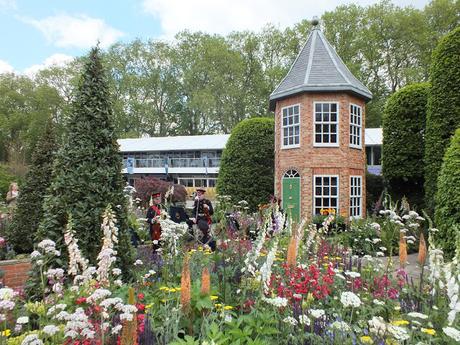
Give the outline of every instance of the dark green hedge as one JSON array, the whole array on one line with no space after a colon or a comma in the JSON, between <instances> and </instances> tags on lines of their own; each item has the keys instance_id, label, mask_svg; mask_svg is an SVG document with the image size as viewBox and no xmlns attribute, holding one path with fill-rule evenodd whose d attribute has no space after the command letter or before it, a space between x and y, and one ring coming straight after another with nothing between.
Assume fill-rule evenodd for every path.
<instances>
[{"instance_id":1,"label":"dark green hedge","mask_svg":"<svg viewBox=\"0 0 460 345\"><path fill-rule=\"evenodd\" d=\"M456 240L457 232L460 231L460 128L457 129L450 145L446 152L439 176L437 187L436 201L435 224L439 231L435 236L436 241L442 248L445 254L451 257L455 254Z\"/></svg>"},{"instance_id":2,"label":"dark green hedge","mask_svg":"<svg viewBox=\"0 0 460 345\"><path fill-rule=\"evenodd\" d=\"M49 121L44 134L38 143L32 158L30 169L26 175L24 183L20 188L20 193L18 198L17 205L12 223L7 227L7 237L9 242L17 253L28 253L32 252L36 232L43 215L42 206L44 198L51 181L53 160L57 149L57 145L52 122Z\"/></svg>"},{"instance_id":3,"label":"dark green hedge","mask_svg":"<svg viewBox=\"0 0 460 345\"><path fill-rule=\"evenodd\" d=\"M377 204L385 188L383 176L366 173L366 202L367 214L370 215L374 214L377 210L376 209Z\"/></svg>"},{"instance_id":4,"label":"dark green hedge","mask_svg":"<svg viewBox=\"0 0 460 345\"><path fill-rule=\"evenodd\" d=\"M274 120L271 118L253 118L241 122L234 128L223 152L217 187L218 194L231 196L234 203L245 199L249 204L249 206L252 211L256 210L258 204L267 202L273 193L274 183Z\"/></svg>"},{"instance_id":5,"label":"dark green hedge","mask_svg":"<svg viewBox=\"0 0 460 345\"><path fill-rule=\"evenodd\" d=\"M429 88L429 83L411 84L396 92L388 99L382 119L383 127L382 171L388 185L388 190L394 199L399 200L405 195L411 204L422 208L424 195L423 187L424 181L424 167L423 163L424 153L424 134L426 118L426 111Z\"/></svg>"},{"instance_id":6,"label":"dark green hedge","mask_svg":"<svg viewBox=\"0 0 460 345\"><path fill-rule=\"evenodd\" d=\"M445 151L456 128L460 127L460 27L458 27L442 39L433 53L430 75L431 88L428 100L428 108L426 125L425 148L425 187L426 197L425 201L431 213L435 206L434 200L436 193L437 178Z\"/></svg>"}]
</instances>

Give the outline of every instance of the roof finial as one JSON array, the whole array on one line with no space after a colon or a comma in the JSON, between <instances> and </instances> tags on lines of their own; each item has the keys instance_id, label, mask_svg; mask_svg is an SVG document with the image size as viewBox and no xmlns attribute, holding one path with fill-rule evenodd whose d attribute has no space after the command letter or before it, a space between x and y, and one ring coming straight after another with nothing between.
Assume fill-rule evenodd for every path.
<instances>
[{"instance_id":1,"label":"roof finial","mask_svg":"<svg viewBox=\"0 0 460 345\"><path fill-rule=\"evenodd\" d=\"M312 26L313 24L313 29L317 29L319 24L319 20L317 16L313 16L312 20L311 21Z\"/></svg>"}]
</instances>

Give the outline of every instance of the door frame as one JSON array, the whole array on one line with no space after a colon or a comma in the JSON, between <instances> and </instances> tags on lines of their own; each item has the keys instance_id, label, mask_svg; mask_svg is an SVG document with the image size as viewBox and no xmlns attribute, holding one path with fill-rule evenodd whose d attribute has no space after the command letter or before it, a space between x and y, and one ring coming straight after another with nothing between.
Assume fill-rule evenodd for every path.
<instances>
[{"instance_id":1,"label":"door frame","mask_svg":"<svg viewBox=\"0 0 460 345\"><path fill-rule=\"evenodd\" d=\"M299 197L298 201L299 209L299 223L302 218L302 205L301 203L302 197L301 193L302 189L302 181L301 176L297 169L286 169L281 177L281 187L282 205L284 206L284 179L298 179L299 181ZM285 176L288 171L295 171L300 176L296 177L285 177ZM286 216L287 215L287 211L283 208L285 212Z\"/></svg>"}]
</instances>

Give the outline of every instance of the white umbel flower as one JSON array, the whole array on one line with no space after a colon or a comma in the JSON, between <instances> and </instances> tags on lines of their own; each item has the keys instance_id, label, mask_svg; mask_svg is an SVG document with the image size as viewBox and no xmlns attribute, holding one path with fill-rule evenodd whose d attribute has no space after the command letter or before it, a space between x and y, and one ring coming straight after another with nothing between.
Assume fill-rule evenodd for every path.
<instances>
[{"instance_id":1,"label":"white umbel flower","mask_svg":"<svg viewBox=\"0 0 460 345\"><path fill-rule=\"evenodd\" d=\"M460 342L460 331L452 327L444 327L443 330L444 333L448 336L456 341Z\"/></svg>"},{"instance_id":2,"label":"white umbel flower","mask_svg":"<svg viewBox=\"0 0 460 345\"><path fill-rule=\"evenodd\" d=\"M348 292L343 292L340 299L342 304L345 306L343 307L351 307L356 308L360 306L361 305L361 301L359 297L355 294L353 292L347 291Z\"/></svg>"}]
</instances>

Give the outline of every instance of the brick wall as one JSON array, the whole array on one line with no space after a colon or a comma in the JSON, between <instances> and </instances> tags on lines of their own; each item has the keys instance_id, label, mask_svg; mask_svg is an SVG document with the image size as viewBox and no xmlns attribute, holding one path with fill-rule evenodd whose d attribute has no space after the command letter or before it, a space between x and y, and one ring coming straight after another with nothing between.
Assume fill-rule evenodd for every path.
<instances>
[{"instance_id":1,"label":"brick wall","mask_svg":"<svg viewBox=\"0 0 460 345\"><path fill-rule=\"evenodd\" d=\"M21 260L10 260L0 261L0 270L4 271L3 281L3 285L14 289L18 289L23 288L28 278L28 273L31 269L31 265L30 260L26 259Z\"/></svg>"},{"instance_id":2,"label":"brick wall","mask_svg":"<svg viewBox=\"0 0 460 345\"><path fill-rule=\"evenodd\" d=\"M281 187L283 174L290 169L294 169L298 171L301 177L301 217L310 218L313 212L313 174L324 174L339 175L339 213L345 217L349 216L349 192L350 175L362 176L362 215L365 216L365 207L366 203L365 196L365 171L366 166L364 134L365 122L365 102L361 99L345 93L302 93L276 102L275 119L275 193L282 197ZM313 126L314 102L339 102L339 147L313 147L313 141L314 130ZM282 134L281 125L282 116L281 109L285 106L300 104L300 148L281 149L281 138ZM350 102L362 107L362 149L350 148L349 143L349 112Z\"/></svg>"}]
</instances>

